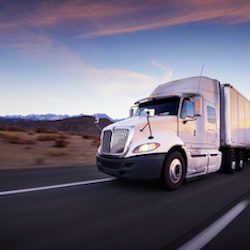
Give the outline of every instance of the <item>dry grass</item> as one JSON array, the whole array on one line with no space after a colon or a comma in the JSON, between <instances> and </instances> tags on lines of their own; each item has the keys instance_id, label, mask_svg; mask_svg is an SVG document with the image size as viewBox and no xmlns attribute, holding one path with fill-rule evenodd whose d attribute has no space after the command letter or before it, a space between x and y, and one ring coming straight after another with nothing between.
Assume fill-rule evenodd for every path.
<instances>
[{"instance_id":1,"label":"dry grass","mask_svg":"<svg viewBox=\"0 0 250 250\"><path fill-rule=\"evenodd\" d=\"M6 134L5 137L7 139L9 143L22 144L23 140L24 140L22 136L15 134Z\"/></svg>"},{"instance_id":2,"label":"dry grass","mask_svg":"<svg viewBox=\"0 0 250 250\"><path fill-rule=\"evenodd\" d=\"M12 126L10 126L6 129L9 131L21 132L25 132L26 130L18 126L14 125Z\"/></svg>"},{"instance_id":3,"label":"dry grass","mask_svg":"<svg viewBox=\"0 0 250 250\"><path fill-rule=\"evenodd\" d=\"M5 138L6 137L4 132L0 132L0 136L1 138Z\"/></svg>"},{"instance_id":4,"label":"dry grass","mask_svg":"<svg viewBox=\"0 0 250 250\"><path fill-rule=\"evenodd\" d=\"M0 131L0 148L4 150L0 150L0 169L28 169L41 168L79 166L94 166L96 163L96 156L97 146L94 141L94 139L85 139L81 136L64 133L50 134L31 134L28 132L20 132ZM37 140L40 135L48 136L49 135L53 137L53 140ZM60 144L60 147L55 147L56 142ZM9 143L9 139L13 141L13 143ZM25 143L30 142L30 144L31 145ZM31 144L31 143L37 142L32 145Z\"/></svg>"},{"instance_id":5,"label":"dry grass","mask_svg":"<svg viewBox=\"0 0 250 250\"><path fill-rule=\"evenodd\" d=\"M56 134L42 134L38 136L37 139L39 141L55 141L58 137L58 135Z\"/></svg>"},{"instance_id":6,"label":"dry grass","mask_svg":"<svg viewBox=\"0 0 250 250\"><path fill-rule=\"evenodd\" d=\"M44 126L38 126L35 128L35 132L38 133L57 133L58 131L54 129L50 129Z\"/></svg>"},{"instance_id":7,"label":"dry grass","mask_svg":"<svg viewBox=\"0 0 250 250\"><path fill-rule=\"evenodd\" d=\"M66 135L66 134L62 132L58 132L58 138L61 139L69 139L70 137L70 135Z\"/></svg>"},{"instance_id":8,"label":"dry grass","mask_svg":"<svg viewBox=\"0 0 250 250\"><path fill-rule=\"evenodd\" d=\"M82 138L85 139L94 140L92 139L96 140L99 139L98 136L86 134L82 134Z\"/></svg>"},{"instance_id":9,"label":"dry grass","mask_svg":"<svg viewBox=\"0 0 250 250\"><path fill-rule=\"evenodd\" d=\"M91 140L92 141L92 145L97 146L101 145L100 144L100 137L93 135L86 134L82 134L82 138L84 139Z\"/></svg>"},{"instance_id":10,"label":"dry grass","mask_svg":"<svg viewBox=\"0 0 250 250\"><path fill-rule=\"evenodd\" d=\"M32 140L23 138L22 136L18 134L7 133L4 135L5 139L7 139L8 142L14 144L27 144L31 145L36 143Z\"/></svg>"},{"instance_id":11,"label":"dry grass","mask_svg":"<svg viewBox=\"0 0 250 250\"><path fill-rule=\"evenodd\" d=\"M59 138L57 139L56 140L54 146L55 147L66 147L69 143L70 142L64 139Z\"/></svg>"},{"instance_id":12,"label":"dry grass","mask_svg":"<svg viewBox=\"0 0 250 250\"><path fill-rule=\"evenodd\" d=\"M29 135L33 135L35 132L32 130L27 130L27 132Z\"/></svg>"}]
</instances>

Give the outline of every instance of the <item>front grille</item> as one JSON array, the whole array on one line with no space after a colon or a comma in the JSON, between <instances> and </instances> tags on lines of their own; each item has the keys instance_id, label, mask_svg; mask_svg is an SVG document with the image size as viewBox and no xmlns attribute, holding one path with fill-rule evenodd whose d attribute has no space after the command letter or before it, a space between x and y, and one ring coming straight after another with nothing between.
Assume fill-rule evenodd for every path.
<instances>
[{"instance_id":1,"label":"front grille","mask_svg":"<svg viewBox=\"0 0 250 250\"><path fill-rule=\"evenodd\" d=\"M105 154L121 154L124 152L127 140L128 140L129 130L127 129L116 129L112 132L113 131L109 130L104 131L102 141L102 152Z\"/></svg>"},{"instance_id":2,"label":"front grille","mask_svg":"<svg viewBox=\"0 0 250 250\"><path fill-rule=\"evenodd\" d=\"M110 130L106 130L108 131L104 131L103 138L102 147L102 151L105 153L109 153L110 151L110 144L112 133Z\"/></svg>"}]
</instances>

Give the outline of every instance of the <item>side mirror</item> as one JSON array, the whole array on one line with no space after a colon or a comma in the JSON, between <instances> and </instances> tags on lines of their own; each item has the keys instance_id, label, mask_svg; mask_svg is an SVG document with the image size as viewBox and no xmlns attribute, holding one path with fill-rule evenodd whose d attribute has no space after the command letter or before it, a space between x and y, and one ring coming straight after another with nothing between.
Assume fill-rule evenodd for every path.
<instances>
[{"instance_id":1,"label":"side mirror","mask_svg":"<svg viewBox=\"0 0 250 250\"><path fill-rule=\"evenodd\" d=\"M134 113L134 109L132 108L130 108L129 113L129 117L133 117Z\"/></svg>"},{"instance_id":2,"label":"side mirror","mask_svg":"<svg viewBox=\"0 0 250 250\"><path fill-rule=\"evenodd\" d=\"M96 125L99 124L99 118L95 117L95 123Z\"/></svg>"},{"instance_id":3,"label":"side mirror","mask_svg":"<svg viewBox=\"0 0 250 250\"><path fill-rule=\"evenodd\" d=\"M195 106L194 115L197 116L201 116L202 114L202 97L195 97L194 100Z\"/></svg>"},{"instance_id":4,"label":"side mirror","mask_svg":"<svg viewBox=\"0 0 250 250\"><path fill-rule=\"evenodd\" d=\"M99 118L95 117L94 123L100 132L102 131L101 127L99 125Z\"/></svg>"}]
</instances>

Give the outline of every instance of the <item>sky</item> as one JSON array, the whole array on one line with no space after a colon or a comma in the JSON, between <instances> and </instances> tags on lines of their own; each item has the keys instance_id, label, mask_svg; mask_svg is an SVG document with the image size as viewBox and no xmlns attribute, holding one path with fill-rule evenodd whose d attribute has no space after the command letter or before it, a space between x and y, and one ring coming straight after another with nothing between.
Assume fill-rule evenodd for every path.
<instances>
[{"instance_id":1,"label":"sky","mask_svg":"<svg viewBox=\"0 0 250 250\"><path fill-rule=\"evenodd\" d=\"M250 100L250 0L129 0L123 1L115 0L0 0L0 115L11 115L44 114L49 113L75 115L82 114L106 113L113 118L127 117L129 108L134 102L149 95L158 85L172 80L200 75L202 66L204 64L203 75L216 79L223 83L230 83L246 97Z\"/></svg>"}]
</instances>

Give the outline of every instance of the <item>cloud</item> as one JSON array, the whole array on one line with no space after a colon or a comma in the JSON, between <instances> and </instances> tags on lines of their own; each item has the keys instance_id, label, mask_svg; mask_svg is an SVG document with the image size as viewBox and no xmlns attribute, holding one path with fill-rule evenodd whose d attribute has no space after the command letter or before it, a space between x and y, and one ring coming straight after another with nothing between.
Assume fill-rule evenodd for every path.
<instances>
[{"instance_id":1,"label":"cloud","mask_svg":"<svg viewBox=\"0 0 250 250\"><path fill-rule=\"evenodd\" d=\"M169 81L172 80L173 72L173 71L172 67L169 67L167 71L163 77L162 79L162 83L163 81L164 83Z\"/></svg>"},{"instance_id":2,"label":"cloud","mask_svg":"<svg viewBox=\"0 0 250 250\"><path fill-rule=\"evenodd\" d=\"M167 82L171 80L172 79L173 71L172 67L169 66L167 67L161 64L156 60L151 60L152 65L162 70L165 74L162 78L162 80L161 78L162 82Z\"/></svg>"},{"instance_id":3,"label":"cloud","mask_svg":"<svg viewBox=\"0 0 250 250\"><path fill-rule=\"evenodd\" d=\"M135 13L141 9L145 9L145 7L139 6L128 5L124 3L116 4L111 1L99 1L94 2L94 1L89 2L76 0L70 1L55 1L51 0L49 1L36 1L36 3L28 3L27 1L15 6L15 8L7 5L4 10L0 17L4 20L0 25L0 29L4 29L28 26L49 26L58 24L66 21L82 19L84 21L96 22L94 20L99 20L106 17L113 17ZM9 20L8 16L15 15L15 18ZM14 14L19 13L16 15Z\"/></svg>"},{"instance_id":4,"label":"cloud","mask_svg":"<svg viewBox=\"0 0 250 250\"><path fill-rule=\"evenodd\" d=\"M35 1L31 3L27 1L23 1L15 6L6 4L0 15L1 20L0 29L11 29L23 27L37 27L62 29L71 28L72 35L76 38L86 38L136 32L146 30L203 21L211 21L221 23L221 22L231 24L241 23L250 21L250 2L247 0L206 0L202 1L194 0L175 0L177 1L162 0L152 1L154 0L134 1L130 0L117 2L113 0L101 1L82 1L78 0L70 1L61 1L52 0L48 1Z\"/></svg>"},{"instance_id":5,"label":"cloud","mask_svg":"<svg viewBox=\"0 0 250 250\"><path fill-rule=\"evenodd\" d=\"M118 34L131 33L158 28L163 28L178 25L185 24L202 21L215 20L217 19L217 22L222 22L232 24L241 23L250 21L250 17L248 13L250 12L250 6L247 5L245 9L237 9L233 8L223 9L200 10L196 11L191 10L186 12L181 10L177 13L171 13L163 15L159 15L157 18L148 16L146 23L144 19L138 19L136 23L135 22L129 23L131 22L118 23L99 26L97 30L89 32L84 33L76 36L76 38L88 38Z\"/></svg>"},{"instance_id":6,"label":"cloud","mask_svg":"<svg viewBox=\"0 0 250 250\"><path fill-rule=\"evenodd\" d=\"M159 68L164 71L166 71L166 67L162 65L156 60L151 60L152 65L153 65L158 68Z\"/></svg>"},{"instance_id":7,"label":"cloud","mask_svg":"<svg viewBox=\"0 0 250 250\"><path fill-rule=\"evenodd\" d=\"M2 39L2 41L0 41L0 49L6 50L7 49L12 49L21 53L29 54L29 56L37 56L48 55L48 53L47 52L53 48L55 44L49 36L49 35L44 32L35 33L31 32L24 31L20 32L16 32L13 36L9 33L7 35L2 32L2 34L0 31L0 35Z\"/></svg>"},{"instance_id":8,"label":"cloud","mask_svg":"<svg viewBox=\"0 0 250 250\"><path fill-rule=\"evenodd\" d=\"M25 54L25 58L31 58L33 61L35 56L38 60L45 59L47 65L54 68L54 70L61 72L66 75L74 76L74 80L70 84L74 86L75 89L88 89L95 98L103 98L104 95L107 98L123 98L124 102L129 95L133 100L149 94L155 86L170 78L171 78L172 72L162 65L162 74L157 73L157 77L124 69L108 68L100 68L94 67L81 59L79 55L72 51L61 41L52 37L47 32L26 32L25 35L22 31L19 35L16 32L15 39L0 44L0 49L4 50L9 49L12 53L16 54L20 53ZM61 102L60 96L49 100L51 102ZM158 66L161 65L155 60L151 63Z\"/></svg>"}]
</instances>

